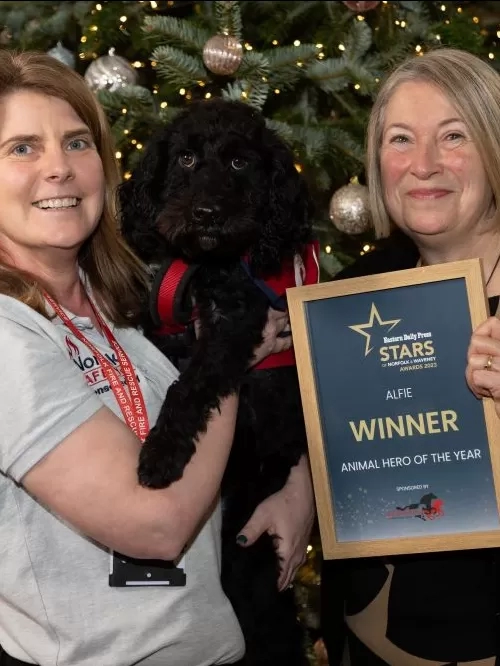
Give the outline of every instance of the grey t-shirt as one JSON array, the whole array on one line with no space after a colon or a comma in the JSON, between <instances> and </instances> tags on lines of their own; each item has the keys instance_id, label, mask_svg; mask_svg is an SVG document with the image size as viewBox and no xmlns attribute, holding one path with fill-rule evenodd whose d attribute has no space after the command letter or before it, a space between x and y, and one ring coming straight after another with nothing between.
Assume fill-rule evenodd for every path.
<instances>
[{"instance_id":1,"label":"grey t-shirt","mask_svg":"<svg viewBox=\"0 0 500 666\"><path fill-rule=\"evenodd\" d=\"M42 506L19 485L25 473L104 404L122 418L120 410L99 365L90 351L57 319L49 321L25 305L9 297L0 294L0 637L0 644L15 658L45 666L206 666L233 662L242 657L244 649L243 637L232 608L220 587L220 502L185 554L186 587L159 587L112 588L108 586L109 554L106 548L86 537ZM111 328L133 364L145 398L150 424L155 423L167 389L177 375L175 368L138 330ZM113 361L113 351L88 318L67 314L90 341Z\"/></svg>"}]
</instances>

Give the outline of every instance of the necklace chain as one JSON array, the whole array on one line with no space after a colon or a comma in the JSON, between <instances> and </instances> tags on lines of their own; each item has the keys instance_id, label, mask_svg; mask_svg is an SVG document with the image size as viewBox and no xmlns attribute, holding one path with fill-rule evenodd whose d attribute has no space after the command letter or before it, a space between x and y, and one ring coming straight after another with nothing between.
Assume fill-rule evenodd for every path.
<instances>
[{"instance_id":1,"label":"necklace chain","mask_svg":"<svg viewBox=\"0 0 500 666\"><path fill-rule=\"evenodd\" d=\"M485 286L486 288L489 284L499 264L500 260L500 253L499 253L493 267L487 280L485 284Z\"/></svg>"},{"instance_id":2,"label":"necklace chain","mask_svg":"<svg viewBox=\"0 0 500 666\"><path fill-rule=\"evenodd\" d=\"M488 286L495 272L499 265L500 261L500 252L498 255L491 271L488 278L485 283L485 288ZM423 263L421 258L419 258L418 263L417 261L416 267L422 267L428 265Z\"/></svg>"}]
</instances>

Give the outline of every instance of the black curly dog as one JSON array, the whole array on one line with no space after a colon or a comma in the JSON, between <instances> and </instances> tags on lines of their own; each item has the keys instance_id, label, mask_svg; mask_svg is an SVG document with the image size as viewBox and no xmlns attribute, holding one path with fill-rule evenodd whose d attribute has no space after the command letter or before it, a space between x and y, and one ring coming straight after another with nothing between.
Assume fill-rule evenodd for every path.
<instances>
[{"instance_id":1,"label":"black curly dog","mask_svg":"<svg viewBox=\"0 0 500 666\"><path fill-rule=\"evenodd\" d=\"M179 379L170 389L155 429L165 434L142 447L139 468L140 483L153 488L164 487L180 478L195 449L197 435L205 430L209 414L225 396L240 390L240 405L233 448L223 482L222 583L240 621L247 645L245 664L252 666L304 666L303 637L291 589L281 593L277 589L279 564L272 538L264 534L253 547L243 548L236 543L237 534L260 502L283 487L292 468L306 450L306 439L296 370L294 366L248 371L254 348L260 343L270 301L254 280L275 274L312 240L310 199L304 182L294 167L293 153L266 125L262 116L246 104L217 99L191 104L155 137L129 180L120 187L119 196L124 237L141 258L153 266L178 256L196 267L186 290L184 305L195 303L201 331L189 350L189 361ZM152 322L145 323L147 335L169 356L179 358L179 336L159 337Z\"/></svg>"}]
</instances>

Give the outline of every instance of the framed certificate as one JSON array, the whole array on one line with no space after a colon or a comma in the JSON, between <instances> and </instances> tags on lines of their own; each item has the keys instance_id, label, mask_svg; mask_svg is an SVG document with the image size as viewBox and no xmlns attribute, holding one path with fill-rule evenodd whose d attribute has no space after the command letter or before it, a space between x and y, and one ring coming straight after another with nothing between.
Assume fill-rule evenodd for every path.
<instances>
[{"instance_id":1,"label":"framed certificate","mask_svg":"<svg viewBox=\"0 0 500 666\"><path fill-rule=\"evenodd\" d=\"M473 329L489 317L480 260L469 260L289 289L287 293L324 557L328 559L467 549L500 546L499 492L500 488L500 422L491 399L479 400L468 389L465 379L467 351Z\"/></svg>"}]
</instances>

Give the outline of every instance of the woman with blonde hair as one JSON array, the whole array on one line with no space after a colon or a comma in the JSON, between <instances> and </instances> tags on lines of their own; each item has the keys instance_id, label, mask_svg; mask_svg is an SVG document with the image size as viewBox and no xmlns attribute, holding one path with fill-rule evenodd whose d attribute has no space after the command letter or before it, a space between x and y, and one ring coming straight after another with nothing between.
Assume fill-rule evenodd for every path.
<instances>
[{"instance_id":1,"label":"woman with blonde hair","mask_svg":"<svg viewBox=\"0 0 500 666\"><path fill-rule=\"evenodd\" d=\"M2 417L0 421L0 641L0 666L207 666L239 663L245 651L238 620L220 585L220 515L219 488L233 438L239 395L230 395L212 412L207 430L199 436L196 451L181 480L162 490L151 490L138 484L137 469L140 443L164 435L156 425L168 387L177 379L177 369L143 336L137 325L141 299L148 286L148 273L120 238L114 204L119 177L110 132L104 113L82 77L49 55L0 51L0 350ZM301 561L305 526L304 511L312 502L308 477L294 478L293 493L285 488L261 510L273 524L287 527L286 568L292 576L292 561ZM271 310L255 360L290 346L291 340L278 335L288 323L285 315Z\"/></svg>"},{"instance_id":2,"label":"woman with blonde hair","mask_svg":"<svg viewBox=\"0 0 500 666\"><path fill-rule=\"evenodd\" d=\"M500 291L500 222L497 203L500 199L500 75L486 62L467 52L443 47L408 59L393 71L384 82L372 108L367 135L367 177L375 232L381 240L379 248L336 276L340 279L480 257L491 314L497 311ZM341 563L325 562L323 574L323 628L332 666L340 662L344 646L341 636L347 636L347 651L351 666L435 666L475 664L494 666L500 657L498 619L500 611L498 556L494 549L364 559ZM468 359L456 359L464 368L464 380L479 397L500 395L500 323L494 316L473 332Z\"/></svg>"}]
</instances>

